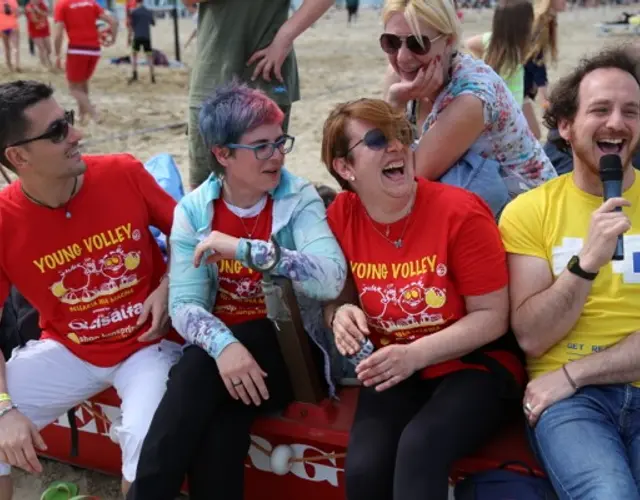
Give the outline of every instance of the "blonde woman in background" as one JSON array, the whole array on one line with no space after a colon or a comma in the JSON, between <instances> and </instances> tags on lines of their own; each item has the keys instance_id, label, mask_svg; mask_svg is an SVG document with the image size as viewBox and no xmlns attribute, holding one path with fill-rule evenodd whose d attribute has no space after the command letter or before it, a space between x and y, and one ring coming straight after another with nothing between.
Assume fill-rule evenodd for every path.
<instances>
[{"instance_id":1,"label":"blonde woman in background","mask_svg":"<svg viewBox=\"0 0 640 500\"><path fill-rule=\"evenodd\" d=\"M548 81L546 65L549 59L553 62L557 62L558 50L557 36L558 32L557 13L566 10L566 0L535 0L534 9L535 14L533 30L533 38L526 58L525 69L525 98L523 110L532 131L537 138L541 138L541 130L535 113L534 102L539 90L542 97L542 104L543 110L547 105L547 89Z\"/></svg>"},{"instance_id":2,"label":"blonde woman in background","mask_svg":"<svg viewBox=\"0 0 640 500\"><path fill-rule=\"evenodd\" d=\"M502 0L495 9L492 24L492 31L469 38L465 43L465 47L477 58L482 59L498 73L504 80L519 106L522 107L524 99L524 63L531 40L534 17L534 10L532 4L527 0Z\"/></svg>"},{"instance_id":3,"label":"blonde woman in background","mask_svg":"<svg viewBox=\"0 0 640 500\"><path fill-rule=\"evenodd\" d=\"M555 172L540 144L532 134L518 104L500 76L482 61L457 51L461 35L461 25L451 0L386 0L383 12L384 32L380 38L380 44L389 61L385 82L385 99L397 110L407 110L411 121L421 134L415 149L415 167L417 176L457 185L477 193L489 204L496 218L509 199L556 176Z\"/></svg>"}]
</instances>

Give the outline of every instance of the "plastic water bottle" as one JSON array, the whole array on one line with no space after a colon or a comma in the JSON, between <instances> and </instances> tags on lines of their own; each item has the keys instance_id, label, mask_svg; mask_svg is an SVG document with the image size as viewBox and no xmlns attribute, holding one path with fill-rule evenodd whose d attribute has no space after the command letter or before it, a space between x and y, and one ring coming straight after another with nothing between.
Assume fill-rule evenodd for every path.
<instances>
[{"instance_id":1,"label":"plastic water bottle","mask_svg":"<svg viewBox=\"0 0 640 500\"><path fill-rule=\"evenodd\" d=\"M375 348L373 344L369 338L365 338L361 345L362 345L361 349L355 354L347 357L349 362L356 366L363 360L367 358L374 352Z\"/></svg>"}]
</instances>

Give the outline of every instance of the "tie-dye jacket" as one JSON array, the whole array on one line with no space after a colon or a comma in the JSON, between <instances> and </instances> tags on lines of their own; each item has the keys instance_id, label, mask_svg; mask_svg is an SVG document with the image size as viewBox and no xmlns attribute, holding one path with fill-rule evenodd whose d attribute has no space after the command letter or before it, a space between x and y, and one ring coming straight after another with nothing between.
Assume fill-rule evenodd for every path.
<instances>
[{"instance_id":1,"label":"tie-dye jacket","mask_svg":"<svg viewBox=\"0 0 640 500\"><path fill-rule=\"evenodd\" d=\"M327 223L325 207L313 184L283 169L280 183L271 194L273 201L272 233L282 250L281 259L271 274L291 279L296 293L306 331L325 354L325 373L333 395L331 355L334 351L332 337L322 321L321 301L335 300L343 288L347 271L345 258ZM187 341L202 348L216 359L229 344L238 341L227 326L212 313L217 291L217 264L203 264L196 269L193 264L195 246L212 231L214 201L221 196L221 180L212 174L200 187L185 196L176 207L170 240L171 248L169 311L174 327ZM246 266L249 240L253 262L262 266L269 262L273 255L273 243L264 241L241 239L235 258Z\"/></svg>"}]
</instances>

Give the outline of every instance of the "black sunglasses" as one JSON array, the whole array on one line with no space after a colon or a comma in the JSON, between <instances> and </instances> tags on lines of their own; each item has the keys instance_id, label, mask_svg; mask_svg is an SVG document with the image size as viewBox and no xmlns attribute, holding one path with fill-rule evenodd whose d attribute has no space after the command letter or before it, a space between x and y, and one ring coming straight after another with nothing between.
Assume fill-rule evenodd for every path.
<instances>
[{"instance_id":1,"label":"black sunglasses","mask_svg":"<svg viewBox=\"0 0 640 500\"><path fill-rule=\"evenodd\" d=\"M372 150L379 151L387 148L389 142L383 131L377 128L375 128L370 130L358 141L352 146L348 149L344 156L346 156L356 147L362 143L367 147Z\"/></svg>"},{"instance_id":2,"label":"black sunglasses","mask_svg":"<svg viewBox=\"0 0 640 500\"><path fill-rule=\"evenodd\" d=\"M69 127L74 125L75 118L74 115L74 111L65 111L63 118L56 119L52 122L44 133L38 136L18 141L8 146L9 147L13 147L23 145L40 140L49 140L55 144L58 144L64 141L69 135Z\"/></svg>"},{"instance_id":3,"label":"black sunglasses","mask_svg":"<svg viewBox=\"0 0 640 500\"><path fill-rule=\"evenodd\" d=\"M441 34L432 39L424 35L417 37L414 35L403 37L393 34L387 33L383 33L380 37L379 41L382 49L385 53L392 55L396 54L405 42L407 47L407 48L416 55L425 55L430 51L432 44L442 37L444 35Z\"/></svg>"}]
</instances>

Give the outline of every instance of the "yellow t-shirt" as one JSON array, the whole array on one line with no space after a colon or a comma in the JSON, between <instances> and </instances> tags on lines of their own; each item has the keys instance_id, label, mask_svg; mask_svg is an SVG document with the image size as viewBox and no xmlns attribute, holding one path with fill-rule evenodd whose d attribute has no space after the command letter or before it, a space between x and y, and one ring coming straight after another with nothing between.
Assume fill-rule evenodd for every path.
<instances>
[{"instance_id":1,"label":"yellow t-shirt","mask_svg":"<svg viewBox=\"0 0 640 500\"><path fill-rule=\"evenodd\" d=\"M557 369L567 362L598 351L615 344L634 332L640 330L640 176L636 175L633 185L622 194L632 205L623 209L631 220L632 228L624 237L624 261L612 261L601 268L578 321L566 337L542 356L538 358L528 358L527 363L530 379ZM556 278L563 272L572 256L578 254L588 233L592 212L602 204L602 198L585 193L575 186L572 172L561 176L519 196L505 207L499 224L505 248L510 253L534 256L546 259L553 274Z\"/></svg>"}]
</instances>

